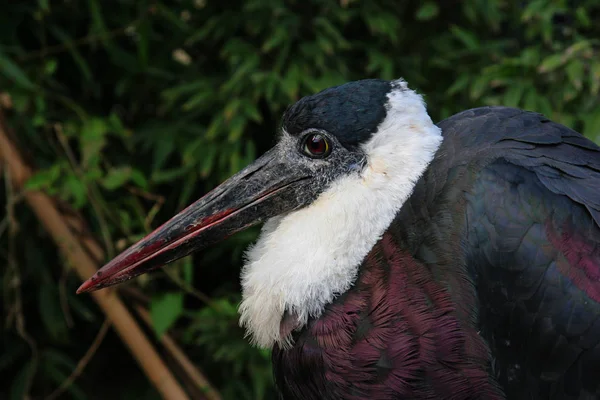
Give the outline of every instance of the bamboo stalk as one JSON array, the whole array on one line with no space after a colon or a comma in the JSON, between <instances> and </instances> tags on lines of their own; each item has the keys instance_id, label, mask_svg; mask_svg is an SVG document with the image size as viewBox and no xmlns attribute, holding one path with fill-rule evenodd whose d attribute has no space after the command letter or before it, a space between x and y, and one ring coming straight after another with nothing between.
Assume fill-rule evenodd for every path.
<instances>
[{"instance_id":1,"label":"bamboo stalk","mask_svg":"<svg viewBox=\"0 0 600 400\"><path fill-rule=\"evenodd\" d=\"M208 400L221 400L220 394L213 388L211 384L187 357L174 340L169 335L163 335L160 340L160 341L169 352L192 381L197 388L202 392L204 397ZM140 306L135 307L135 308L141 318L151 328L152 324L150 313L144 308Z\"/></svg>"},{"instance_id":2,"label":"bamboo stalk","mask_svg":"<svg viewBox=\"0 0 600 400\"><path fill-rule=\"evenodd\" d=\"M170 400L189 399L171 372L167 367L142 330L120 299L115 290L108 289L91 293L93 298L111 321L113 326L152 383L163 397ZM83 280L94 274L97 268L96 263L84 249L63 218L50 197L39 191L26 191L23 196L54 240L78 275ZM25 163L14 145L8 138L10 134L3 114L0 109L0 157L10 173L12 182L15 187L20 189L32 174L31 170Z\"/></svg>"}]
</instances>

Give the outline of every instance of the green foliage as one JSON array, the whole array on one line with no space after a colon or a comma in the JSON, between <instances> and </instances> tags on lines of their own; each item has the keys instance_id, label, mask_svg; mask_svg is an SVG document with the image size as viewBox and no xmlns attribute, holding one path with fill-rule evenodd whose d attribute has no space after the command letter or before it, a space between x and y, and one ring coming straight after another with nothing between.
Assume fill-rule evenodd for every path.
<instances>
[{"instance_id":1,"label":"green foliage","mask_svg":"<svg viewBox=\"0 0 600 400\"><path fill-rule=\"evenodd\" d=\"M199 0L165 1L98 0L53 2L43 0L12 2L0 16L0 98L21 147L40 170L27 184L27 190L43 189L83 215L110 258L271 146L282 111L298 98L339 83L368 77L403 78L425 95L431 115L437 120L473 106L500 104L538 111L600 141L600 27L600 8L595 1L537 0L527 2L499 0L432 1L252 0L225 3ZM9 212L0 222L0 255L8 267L0 269L2 280L4 350L0 350L0 398L45 397L63 382L92 342L104 318L89 297L73 295L79 282L17 193L2 184L3 206ZM256 236L256 229L241 233L196 257L176 263L163 272L141 277L130 284L152 297L150 305L157 337L170 329L226 398L272 398L269 354L250 347L237 324L238 280L242 249ZM75 399L120 395L94 382L94 373L132 360L124 349L118 352L102 347L80 379L66 393ZM127 379L115 375L113 385L124 398L145 397L148 384L138 372Z\"/></svg>"},{"instance_id":2,"label":"green foliage","mask_svg":"<svg viewBox=\"0 0 600 400\"><path fill-rule=\"evenodd\" d=\"M183 294L179 292L172 293L168 293L157 295L154 297L151 303L150 310L155 332L157 336L161 337L174 323L181 315L183 311Z\"/></svg>"}]
</instances>

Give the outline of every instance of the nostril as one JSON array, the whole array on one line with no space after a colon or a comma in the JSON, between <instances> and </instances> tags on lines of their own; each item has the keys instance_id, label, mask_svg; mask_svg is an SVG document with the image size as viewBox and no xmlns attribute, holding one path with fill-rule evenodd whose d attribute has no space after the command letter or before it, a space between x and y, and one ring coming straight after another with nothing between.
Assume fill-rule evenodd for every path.
<instances>
[{"instance_id":1,"label":"nostril","mask_svg":"<svg viewBox=\"0 0 600 400\"><path fill-rule=\"evenodd\" d=\"M247 180L255 174L261 170L266 166L266 164L262 164L264 165L261 165L253 171L252 171L245 175L240 178L243 180Z\"/></svg>"}]
</instances>

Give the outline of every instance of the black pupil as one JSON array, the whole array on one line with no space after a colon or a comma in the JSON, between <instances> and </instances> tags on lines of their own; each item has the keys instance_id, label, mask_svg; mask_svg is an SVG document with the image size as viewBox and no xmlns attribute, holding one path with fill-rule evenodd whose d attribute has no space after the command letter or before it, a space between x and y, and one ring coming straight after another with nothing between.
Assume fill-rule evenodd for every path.
<instances>
[{"instance_id":1,"label":"black pupil","mask_svg":"<svg viewBox=\"0 0 600 400\"><path fill-rule=\"evenodd\" d=\"M308 149L312 154L317 155L321 155L325 153L327 149L327 147L325 139L320 135L312 135L308 138L307 145Z\"/></svg>"}]
</instances>

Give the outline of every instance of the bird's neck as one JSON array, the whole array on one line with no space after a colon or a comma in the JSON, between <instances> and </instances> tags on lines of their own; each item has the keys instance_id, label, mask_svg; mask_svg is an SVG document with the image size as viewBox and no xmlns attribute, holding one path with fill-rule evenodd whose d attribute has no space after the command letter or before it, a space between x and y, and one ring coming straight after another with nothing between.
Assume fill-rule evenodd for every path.
<instances>
[{"instance_id":1,"label":"bird's neck","mask_svg":"<svg viewBox=\"0 0 600 400\"><path fill-rule=\"evenodd\" d=\"M455 306L456 298L441 276L437 276L429 267L416 260L393 240L392 234L386 233L367 256L354 287L327 306L320 318L311 321L301 333L295 335L295 343L292 349L275 348L273 355L278 384L284 381L303 388L310 383L323 386L314 390L327 390L336 392L340 398L350 398L358 392L365 398L373 398L385 391L404 398L443 398L448 393L466 393L462 398L499 398L497 389L489 374L489 354L486 345L469 319L465 320Z\"/></svg>"}]
</instances>

